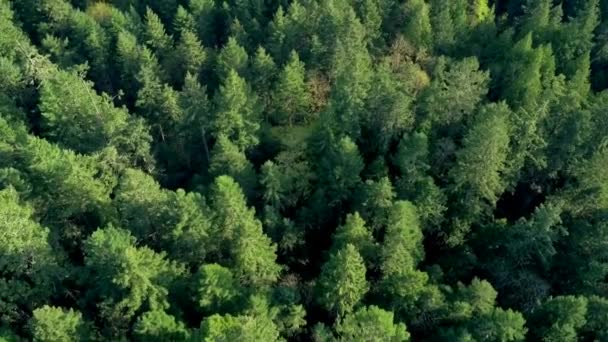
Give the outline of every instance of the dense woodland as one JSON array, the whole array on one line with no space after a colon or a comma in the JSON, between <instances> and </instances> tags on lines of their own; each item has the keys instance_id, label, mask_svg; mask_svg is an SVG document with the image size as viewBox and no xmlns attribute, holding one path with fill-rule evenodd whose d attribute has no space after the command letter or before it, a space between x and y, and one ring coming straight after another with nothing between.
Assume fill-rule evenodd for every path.
<instances>
[{"instance_id":1,"label":"dense woodland","mask_svg":"<svg viewBox=\"0 0 608 342\"><path fill-rule=\"evenodd\" d=\"M0 0L0 340L5 341L365 341L608 341L608 89L608 0L579 0Z\"/></svg>"}]
</instances>

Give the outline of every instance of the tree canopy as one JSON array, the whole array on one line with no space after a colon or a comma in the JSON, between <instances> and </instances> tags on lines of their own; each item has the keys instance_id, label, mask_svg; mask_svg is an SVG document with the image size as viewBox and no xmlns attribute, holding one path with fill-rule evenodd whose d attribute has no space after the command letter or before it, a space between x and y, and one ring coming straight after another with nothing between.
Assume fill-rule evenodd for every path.
<instances>
[{"instance_id":1,"label":"tree canopy","mask_svg":"<svg viewBox=\"0 0 608 342\"><path fill-rule=\"evenodd\" d=\"M0 0L0 341L504 341L608 341L608 9L605 0Z\"/></svg>"}]
</instances>

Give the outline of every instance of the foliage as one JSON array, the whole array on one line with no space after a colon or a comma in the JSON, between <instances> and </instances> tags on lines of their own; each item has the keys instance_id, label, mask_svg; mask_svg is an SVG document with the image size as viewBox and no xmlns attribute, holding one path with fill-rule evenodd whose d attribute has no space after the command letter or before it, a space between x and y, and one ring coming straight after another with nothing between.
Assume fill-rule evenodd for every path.
<instances>
[{"instance_id":1,"label":"foliage","mask_svg":"<svg viewBox=\"0 0 608 342\"><path fill-rule=\"evenodd\" d=\"M0 340L5 341L601 341L608 340L608 59L608 2L603 0L357 0L0 0Z\"/></svg>"}]
</instances>

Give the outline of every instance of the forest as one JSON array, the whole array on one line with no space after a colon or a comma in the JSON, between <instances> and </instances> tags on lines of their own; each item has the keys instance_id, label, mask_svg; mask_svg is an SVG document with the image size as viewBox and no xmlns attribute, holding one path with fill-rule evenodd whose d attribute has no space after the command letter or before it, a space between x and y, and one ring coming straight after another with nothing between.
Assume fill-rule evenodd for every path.
<instances>
[{"instance_id":1,"label":"forest","mask_svg":"<svg viewBox=\"0 0 608 342\"><path fill-rule=\"evenodd\" d=\"M543 342L608 341L608 0L0 0L0 341L152 341L261 342L536 341Z\"/></svg>"}]
</instances>

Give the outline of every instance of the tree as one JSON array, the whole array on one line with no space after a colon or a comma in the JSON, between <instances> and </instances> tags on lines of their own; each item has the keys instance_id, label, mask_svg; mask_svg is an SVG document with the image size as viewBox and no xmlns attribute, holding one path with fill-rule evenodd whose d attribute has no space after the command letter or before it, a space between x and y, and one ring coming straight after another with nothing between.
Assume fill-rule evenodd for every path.
<instances>
[{"instance_id":1,"label":"tree","mask_svg":"<svg viewBox=\"0 0 608 342\"><path fill-rule=\"evenodd\" d=\"M211 192L211 209L214 214L211 237L215 240L218 250L215 251L234 271L236 277L242 284L256 287L263 287L272 284L277 278L281 268L276 262L276 247L263 232L261 223L255 216L254 208L248 208L242 190L234 180L228 176L220 176L215 179Z\"/></svg>"},{"instance_id":2,"label":"tree","mask_svg":"<svg viewBox=\"0 0 608 342\"><path fill-rule=\"evenodd\" d=\"M205 319L201 324L199 335L201 340L206 341L270 341L268 342L278 341L279 337L279 333L276 327L272 322L268 322L266 318L246 315L242 316L220 315L215 314Z\"/></svg>"},{"instance_id":3,"label":"tree","mask_svg":"<svg viewBox=\"0 0 608 342\"><path fill-rule=\"evenodd\" d=\"M357 145L347 136L346 136L330 146L328 151L322 156L318 166L317 174L321 177L321 181L328 193L330 206L336 204L348 198L354 189L360 182L360 173L363 169L364 165L363 161L359 153Z\"/></svg>"},{"instance_id":4,"label":"tree","mask_svg":"<svg viewBox=\"0 0 608 342\"><path fill-rule=\"evenodd\" d=\"M98 305L101 315L105 320L105 324L110 334L116 336L122 334L128 326L129 321L140 309L159 310L167 309L169 305L168 300L169 289L178 276L184 273L184 268L179 264L167 260L164 253L157 253L147 247L135 247L136 240L128 231L111 226L95 231L87 240L85 246L85 263L87 274L83 280L91 289L88 294L98 299L91 298L89 303Z\"/></svg>"},{"instance_id":5,"label":"tree","mask_svg":"<svg viewBox=\"0 0 608 342\"><path fill-rule=\"evenodd\" d=\"M369 290L369 285L365 278L366 270L364 261L355 247L349 243L345 247L331 255L328 261L323 265L321 273L318 278L316 283L317 295L317 300L325 309L338 316L342 316L352 311L355 306Z\"/></svg>"},{"instance_id":6,"label":"tree","mask_svg":"<svg viewBox=\"0 0 608 342\"><path fill-rule=\"evenodd\" d=\"M195 75L187 74L184 81L184 85L179 97L179 104L184 113L184 118L181 122L183 126L179 129L188 133L192 144L202 145L205 157L203 161L208 163L210 158L210 153L208 145L208 141L210 138L210 132L212 128L212 124L211 119L213 115L210 102L207 95L207 88L199 83Z\"/></svg>"},{"instance_id":7,"label":"tree","mask_svg":"<svg viewBox=\"0 0 608 342\"><path fill-rule=\"evenodd\" d=\"M383 154L387 151L391 142L402 133L412 127L414 122L414 113L412 107L414 96L414 91L409 87L409 83L404 80L412 76L408 74L400 74L394 72L388 63L381 63L374 71L371 82L375 85L370 89L369 96L367 100L367 115L364 115L363 121L365 125L363 129L364 132L370 132L366 135L375 149L369 149L375 153Z\"/></svg>"},{"instance_id":8,"label":"tree","mask_svg":"<svg viewBox=\"0 0 608 342\"><path fill-rule=\"evenodd\" d=\"M190 333L183 323L177 320L172 316L161 310L155 310L146 312L139 316L133 327L133 332L137 340L144 341L155 341L178 340L186 340L190 337Z\"/></svg>"},{"instance_id":9,"label":"tree","mask_svg":"<svg viewBox=\"0 0 608 342\"><path fill-rule=\"evenodd\" d=\"M43 222L52 226L58 227L60 231L66 227L66 222L75 221L86 216L96 220L103 221L109 213L108 208L113 175L104 174L98 167L96 156L82 156L71 151L62 149L43 139L29 136L25 140L24 144L16 149L21 155L19 167L26 174L28 181L36 187L30 195L35 200L37 212L42 213L44 218ZM109 181L103 178L109 176Z\"/></svg>"},{"instance_id":10,"label":"tree","mask_svg":"<svg viewBox=\"0 0 608 342\"><path fill-rule=\"evenodd\" d=\"M215 46L217 37L215 33L216 25L216 17L219 13L215 3L213 0L189 0L189 8L195 21L197 35L206 46Z\"/></svg>"},{"instance_id":11,"label":"tree","mask_svg":"<svg viewBox=\"0 0 608 342\"><path fill-rule=\"evenodd\" d=\"M257 177L254 169L244 153L239 150L237 146L230 142L226 136L220 134L211 152L211 156L209 168L209 173L213 178L222 175L226 175L231 177L238 182L246 195L251 198L254 194L257 181Z\"/></svg>"},{"instance_id":12,"label":"tree","mask_svg":"<svg viewBox=\"0 0 608 342\"><path fill-rule=\"evenodd\" d=\"M172 74L173 84L182 84L186 75L190 74L196 76L200 74L203 66L206 61L207 55L205 50L195 33L186 29L181 32L179 40L175 48L174 54L171 61L173 65L172 70L173 70Z\"/></svg>"},{"instance_id":13,"label":"tree","mask_svg":"<svg viewBox=\"0 0 608 342\"><path fill-rule=\"evenodd\" d=\"M115 190L114 202L117 209L121 225L129 230L136 237L152 246L170 251L172 256L182 261L197 265L204 260L207 252L208 235L210 228L209 216L205 211L204 199L197 193L185 193L182 189L175 192L162 189L158 183L151 177L137 170L127 169L122 175Z\"/></svg>"},{"instance_id":14,"label":"tree","mask_svg":"<svg viewBox=\"0 0 608 342\"><path fill-rule=\"evenodd\" d=\"M242 290L230 270L217 264L208 264L201 267L198 273L197 296L199 306L203 312L226 313L235 311L237 302L241 295Z\"/></svg>"},{"instance_id":15,"label":"tree","mask_svg":"<svg viewBox=\"0 0 608 342\"><path fill-rule=\"evenodd\" d=\"M427 174L431 169L429 157L429 143L427 135L421 132L417 132L410 134L405 134L400 141L396 153L393 158L393 163L401 173L396 183L396 191L398 198L411 201L415 204L421 221L424 225L427 228L437 225L444 219L443 215L447 208L447 199L445 194L432 177Z\"/></svg>"},{"instance_id":16,"label":"tree","mask_svg":"<svg viewBox=\"0 0 608 342\"><path fill-rule=\"evenodd\" d=\"M34 212L28 204L21 202L15 189L10 187L0 191L0 215L3 219L0 223L0 236L3 242L0 248L0 313L0 323L9 324L22 319L32 310L48 300L53 293L53 286L62 279L64 273L49 242L49 230L43 227L33 219Z\"/></svg>"},{"instance_id":17,"label":"tree","mask_svg":"<svg viewBox=\"0 0 608 342\"><path fill-rule=\"evenodd\" d=\"M531 322L534 329L531 329L532 336L544 341L554 341L577 340L578 331L586 322L585 318L587 311L587 299L583 297L567 296L560 296L547 300L535 313Z\"/></svg>"},{"instance_id":18,"label":"tree","mask_svg":"<svg viewBox=\"0 0 608 342\"><path fill-rule=\"evenodd\" d=\"M360 126L364 111L364 107L371 85L371 58L365 46L364 35L364 30L351 7L346 13L344 38L336 41L332 63L332 77L334 81L331 89L328 113L334 117L340 131L356 139L360 134Z\"/></svg>"},{"instance_id":19,"label":"tree","mask_svg":"<svg viewBox=\"0 0 608 342\"><path fill-rule=\"evenodd\" d=\"M377 181L367 180L365 182L355 194L354 196L357 202L355 206L361 213L363 218L367 220L371 229L376 232L386 225L389 213L393 205L393 202L396 196L391 183L388 177L384 177Z\"/></svg>"},{"instance_id":20,"label":"tree","mask_svg":"<svg viewBox=\"0 0 608 342\"><path fill-rule=\"evenodd\" d=\"M305 71L304 64L300 62L299 58L296 52L292 51L288 62L279 75L275 86L273 100L274 113L273 118L276 123L284 125L288 123L289 127L295 123L305 123L310 116L311 102L311 96L308 90L305 78Z\"/></svg>"},{"instance_id":21,"label":"tree","mask_svg":"<svg viewBox=\"0 0 608 342\"><path fill-rule=\"evenodd\" d=\"M175 32L181 36L186 31L192 32L196 35L196 21L193 15L186 8L181 5L179 5L173 21L173 27Z\"/></svg>"},{"instance_id":22,"label":"tree","mask_svg":"<svg viewBox=\"0 0 608 342\"><path fill-rule=\"evenodd\" d=\"M99 96L93 88L93 84L84 80L81 75L63 71L59 71L43 81L40 93L40 105L46 136L66 147L82 153L88 153L95 152L110 144L121 134L128 134L129 115L125 108L115 108L110 98L106 95Z\"/></svg>"},{"instance_id":23,"label":"tree","mask_svg":"<svg viewBox=\"0 0 608 342\"><path fill-rule=\"evenodd\" d=\"M423 0L413 0L405 3L402 8L403 14L405 18L404 22L405 22L401 32L407 40L411 42L417 49L428 49L431 47L432 39L432 30L430 16L429 17L430 11L428 4Z\"/></svg>"},{"instance_id":24,"label":"tree","mask_svg":"<svg viewBox=\"0 0 608 342\"><path fill-rule=\"evenodd\" d=\"M560 203L549 203L538 207L528 219L521 218L512 225L508 225L503 220L478 230L476 238L480 239L474 243L478 255L482 256L479 261L482 268L486 269L493 283L500 292L504 302L515 308L530 309L546 296L549 287L546 273L550 269L556 254L557 241L564 232L561 223L562 208Z\"/></svg>"},{"instance_id":25,"label":"tree","mask_svg":"<svg viewBox=\"0 0 608 342\"><path fill-rule=\"evenodd\" d=\"M221 135L223 135L243 152L259 143L257 132L260 126L259 124L260 116L257 100L257 96L253 93L245 81L233 69L228 72L227 77L219 88L214 98L216 108L213 119L213 135L216 139Z\"/></svg>"},{"instance_id":26,"label":"tree","mask_svg":"<svg viewBox=\"0 0 608 342\"><path fill-rule=\"evenodd\" d=\"M343 320L339 321L336 327L336 331L339 336L339 341L350 341L359 339L369 341L409 341L411 335L406 331L406 326L402 323L394 323L393 313L374 306L363 307L354 312L345 316Z\"/></svg>"},{"instance_id":27,"label":"tree","mask_svg":"<svg viewBox=\"0 0 608 342\"><path fill-rule=\"evenodd\" d=\"M255 55L252 59L250 69L249 67L250 81L251 85L260 95L264 108L268 108L271 103L272 94L270 90L278 74L278 69L273 59L262 46L259 46L256 51Z\"/></svg>"},{"instance_id":28,"label":"tree","mask_svg":"<svg viewBox=\"0 0 608 342\"><path fill-rule=\"evenodd\" d=\"M453 183L452 192L458 194L461 205L469 208L465 211L474 217L482 213L485 208L493 207L505 187L500 175L505 168L509 149L509 125L507 118L509 111L505 103L493 104L482 107L477 115L476 119L464 137L462 149L457 152L457 159L455 167L449 172Z\"/></svg>"},{"instance_id":29,"label":"tree","mask_svg":"<svg viewBox=\"0 0 608 342\"><path fill-rule=\"evenodd\" d=\"M66 342L71 341L86 340L93 337L89 328L83 319L81 313L71 309L67 310L62 308L49 306L44 306L33 311L33 316L29 322L32 337L34 341L59 341Z\"/></svg>"},{"instance_id":30,"label":"tree","mask_svg":"<svg viewBox=\"0 0 608 342\"><path fill-rule=\"evenodd\" d=\"M236 72L238 76L245 77L249 58L247 53L244 48L240 46L234 37L230 37L225 45L217 56L216 67L218 79L223 80L229 78L232 71Z\"/></svg>"},{"instance_id":31,"label":"tree","mask_svg":"<svg viewBox=\"0 0 608 342\"><path fill-rule=\"evenodd\" d=\"M160 19L152 9L148 7L145 13L145 23L144 32L145 44L163 60L168 55L173 46L172 37L167 34L164 25Z\"/></svg>"},{"instance_id":32,"label":"tree","mask_svg":"<svg viewBox=\"0 0 608 342\"><path fill-rule=\"evenodd\" d=\"M335 253L345 248L349 244L353 245L361 254L368 265L375 259L376 244L371 233L365 225L365 222L357 212L353 214L348 214L344 223L342 226L338 227L332 238L333 245L332 243L331 254Z\"/></svg>"},{"instance_id":33,"label":"tree","mask_svg":"<svg viewBox=\"0 0 608 342\"><path fill-rule=\"evenodd\" d=\"M422 233L420 229L415 207L410 202L402 201L397 201L390 212L383 244L380 253L380 265L381 275L379 286L383 299L400 318L404 316L411 320L415 319L420 315L436 310L443 303L443 298L437 287L430 283L430 279L427 273L416 270L418 264L424 257L424 251L422 245Z\"/></svg>"},{"instance_id":34,"label":"tree","mask_svg":"<svg viewBox=\"0 0 608 342\"><path fill-rule=\"evenodd\" d=\"M424 259L424 251L422 245L422 240L423 236L420 227L415 206L409 202L405 201L396 201L390 211L386 229L386 234L381 254L382 258L382 269L384 276L389 276L393 274L397 274L408 268L414 267Z\"/></svg>"},{"instance_id":35,"label":"tree","mask_svg":"<svg viewBox=\"0 0 608 342\"><path fill-rule=\"evenodd\" d=\"M477 105L488 92L489 72L479 70L479 63L475 57L471 58L466 58L460 61L450 63L444 58L439 59L433 73L433 79L430 85L423 93L420 107L425 116L426 121L424 125L435 124L443 125L458 122L473 113Z\"/></svg>"}]
</instances>

